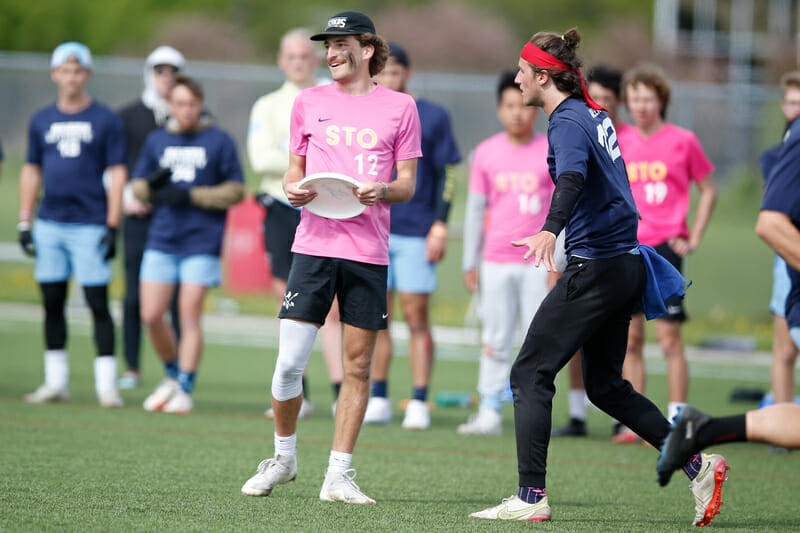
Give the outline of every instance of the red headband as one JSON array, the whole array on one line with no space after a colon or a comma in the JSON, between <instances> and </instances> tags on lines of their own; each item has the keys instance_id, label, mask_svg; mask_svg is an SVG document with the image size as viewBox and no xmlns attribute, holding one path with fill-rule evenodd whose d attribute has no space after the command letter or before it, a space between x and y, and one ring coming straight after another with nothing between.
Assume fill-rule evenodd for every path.
<instances>
[{"instance_id":1,"label":"red headband","mask_svg":"<svg viewBox=\"0 0 800 533\"><path fill-rule=\"evenodd\" d=\"M520 57L535 66L549 70L562 71L574 71L580 79L584 98L589 106L595 110L603 110L603 107L596 103L590 96L587 91L585 81L579 69L572 69L566 64L547 52L530 42L527 42L520 55Z\"/></svg>"}]
</instances>

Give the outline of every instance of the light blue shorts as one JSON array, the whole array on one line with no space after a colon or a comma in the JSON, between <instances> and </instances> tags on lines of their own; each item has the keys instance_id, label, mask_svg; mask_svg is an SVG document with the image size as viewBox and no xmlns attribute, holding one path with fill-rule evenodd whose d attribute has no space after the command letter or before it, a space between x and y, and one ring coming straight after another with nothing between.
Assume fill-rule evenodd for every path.
<instances>
[{"instance_id":1,"label":"light blue shorts","mask_svg":"<svg viewBox=\"0 0 800 533\"><path fill-rule=\"evenodd\" d=\"M787 264L780 256L776 255L773 266L773 286L770 304L770 311L776 315L785 318L785 311L786 301L791 289L791 280L787 268Z\"/></svg>"},{"instance_id":2,"label":"light blue shorts","mask_svg":"<svg viewBox=\"0 0 800 533\"><path fill-rule=\"evenodd\" d=\"M220 284L220 261L218 256L208 254L186 255L171 254L151 249L146 249L143 256L140 272L140 281L146 281L172 284L189 283L196 284L207 287L213 287Z\"/></svg>"},{"instance_id":3,"label":"light blue shorts","mask_svg":"<svg viewBox=\"0 0 800 533\"><path fill-rule=\"evenodd\" d=\"M34 278L38 283L50 283L67 281L73 273L79 285L90 287L107 285L111 281L112 273L110 262L104 259L106 250L101 248L101 241L107 230L105 225L65 223L39 219L34 222L32 234L36 251Z\"/></svg>"},{"instance_id":4,"label":"light blue shorts","mask_svg":"<svg viewBox=\"0 0 800 533\"><path fill-rule=\"evenodd\" d=\"M414 237L390 234L389 239L389 263L387 286L389 291L396 290L407 293L430 294L437 288L436 265L427 261L426 256L426 239L422 237Z\"/></svg>"}]
</instances>

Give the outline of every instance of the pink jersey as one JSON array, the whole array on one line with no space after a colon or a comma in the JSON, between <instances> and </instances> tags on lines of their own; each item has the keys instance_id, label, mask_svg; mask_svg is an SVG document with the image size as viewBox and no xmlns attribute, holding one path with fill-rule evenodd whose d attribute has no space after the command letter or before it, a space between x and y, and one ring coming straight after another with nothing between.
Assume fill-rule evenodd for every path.
<instances>
[{"instance_id":1,"label":"pink jersey","mask_svg":"<svg viewBox=\"0 0 800 533\"><path fill-rule=\"evenodd\" d=\"M469 187L470 192L486 196L488 216L484 230L483 261L500 263L523 262L524 251L512 246L511 242L537 233L541 230L549 210L554 185L550 177L547 163L548 143L546 136L537 134L527 143L519 145L510 142L506 133L501 132L485 140L476 147L472 160Z\"/></svg>"},{"instance_id":2,"label":"pink jersey","mask_svg":"<svg viewBox=\"0 0 800 533\"><path fill-rule=\"evenodd\" d=\"M322 172L334 172L347 175L361 182L391 182L396 161L414 159L422 156L420 125L416 104L411 96L389 90L378 85L368 95L354 96L342 92L336 83L303 90L294 101L291 118L289 149L292 153L306 157L306 175ZM375 205L367 207L361 215L345 220L327 219L303 209L292 249L296 253L325 257L333 257L374 264L385 265L389 264L388 241L390 229L390 204L380 201Z\"/></svg>"},{"instance_id":3,"label":"pink jersey","mask_svg":"<svg viewBox=\"0 0 800 533\"><path fill-rule=\"evenodd\" d=\"M667 123L659 131L647 138L642 137L637 128L627 128L621 135L618 130L618 140L626 166L628 177L635 202L641 216L638 228L638 239L643 245L656 246L678 236L688 238L689 234L686 219L690 202L690 184L704 180L715 168L707 158L695 134L683 128Z\"/></svg>"}]
</instances>

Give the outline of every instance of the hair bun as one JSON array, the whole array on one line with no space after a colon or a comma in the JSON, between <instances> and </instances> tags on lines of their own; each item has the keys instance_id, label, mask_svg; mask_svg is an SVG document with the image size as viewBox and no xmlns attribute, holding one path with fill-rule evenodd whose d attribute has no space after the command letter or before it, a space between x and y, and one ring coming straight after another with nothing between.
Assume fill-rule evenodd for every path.
<instances>
[{"instance_id":1,"label":"hair bun","mask_svg":"<svg viewBox=\"0 0 800 533\"><path fill-rule=\"evenodd\" d=\"M581 38L579 33L576 27L573 27L562 35L562 39L567 47L571 49L576 49L579 43Z\"/></svg>"}]
</instances>

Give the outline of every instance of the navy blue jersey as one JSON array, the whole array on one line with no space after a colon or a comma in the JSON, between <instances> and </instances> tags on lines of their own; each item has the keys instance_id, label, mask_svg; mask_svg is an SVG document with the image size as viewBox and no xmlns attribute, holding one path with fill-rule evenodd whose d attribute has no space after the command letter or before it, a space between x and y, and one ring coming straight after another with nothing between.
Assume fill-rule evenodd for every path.
<instances>
[{"instance_id":1,"label":"navy blue jersey","mask_svg":"<svg viewBox=\"0 0 800 533\"><path fill-rule=\"evenodd\" d=\"M800 120L795 119L791 124L778 153L777 161L773 164L767 180L767 185L762 204L761 209L780 212L790 217L795 225L800 228Z\"/></svg>"},{"instance_id":2,"label":"navy blue jersey","mask_svg":"<svg viewBox=\"0 0 800 533\"><path fill-rule=\"evenodd\" d=\"M778 160L782 145L778 145L764 152L761 156L759 161L762 172L762 176L766 183L775 164Z\"/></svg>"},{"instance_id":3,"label":"navy blue jersey","mask_svg":"<svg viewBox=\"0 0 800 533\"><path fill-rule=\"evenodd\" d=\"M27 162L38 165L42 170L44 195L38 213L39 218L58 222L73 223L106 224L107 214L107 200L102 177L107 167L126 163L126 148L121 119L112 111L96 101L84 110L70 115L62 112L54 104L35 113L30 122Z\"/></svg>"},{"instance_id":4,"label":"navy blue jersey","mask_svg":"<svg viewBox=\"0 0 800 533\"><path fill-rule=\"evenodd\" d=\"M426 100L420 99L416 102L421 124L421 144L423 156L418 159L415 194L410 201L391 205L391 233L408 236L426 236L436 218L438 203L442 200L438 197L444 193L445 166L461 162L461 156L455 142L449 117L445 109Z\"/></svg>"},{"instance_id":5,"label":"navy blue jersey","mask_svg":"<svg viewBox=\"0 0 800 533\"><path fill-rule=\"evenodd\" d=\"M575 255L591 258L610 257L627 252L638 245L637 236L638 215L634 202L613 124L605 111L592 110L582 99L568 98L557 107L549 117L548 136L549 145L548 162L551 177L555 183L564 172L576 172L584 177L584 186L566 226L566 249L568 256Z\"/></svg>"},{"instance_id":6,"label":"navy blue jersey","mask_svg":"<svg viewBox=\"0 0 800 533\"><path fill-rule=\"evenodd\" d=\"M196 186L214 186L227 181L243 182L243 176L234 142L228 134L216 127L210 127L197 133L173 134L161 128L150 133L146 139L134 172L134 177L144 177L159 168L169 168L172 172L171 183L178 187L189 189ZM219 255L225 225L226 211L206 210L191 206L156 205L149 232L146 248L172 254L187 255L208 254Z\"/></svg>"}]
</instances>

